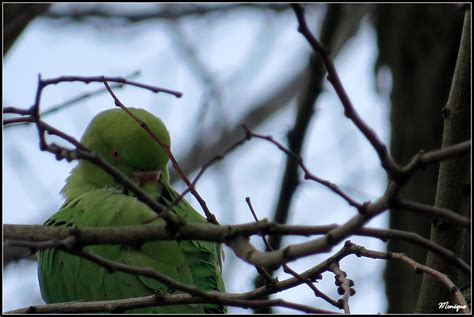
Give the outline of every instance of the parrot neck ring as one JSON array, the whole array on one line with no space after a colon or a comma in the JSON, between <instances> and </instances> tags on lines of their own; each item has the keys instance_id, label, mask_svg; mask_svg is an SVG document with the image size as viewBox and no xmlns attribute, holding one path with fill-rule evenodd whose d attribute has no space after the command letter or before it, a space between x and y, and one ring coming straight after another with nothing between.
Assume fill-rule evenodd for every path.
<instances>
[{"instance_id":1,"label":"parrot neck ring","mask_svg":"<svg viewBox=\"0 0 474 317\"><path fill-rule=\"evenodd\" d=\"M156 171L138 171L133 173L133 176L138 180L139 186L141 186L146 183L149 182L158 182L160 178L161 174L160 170Z\"/></svg>"}]
</instances>

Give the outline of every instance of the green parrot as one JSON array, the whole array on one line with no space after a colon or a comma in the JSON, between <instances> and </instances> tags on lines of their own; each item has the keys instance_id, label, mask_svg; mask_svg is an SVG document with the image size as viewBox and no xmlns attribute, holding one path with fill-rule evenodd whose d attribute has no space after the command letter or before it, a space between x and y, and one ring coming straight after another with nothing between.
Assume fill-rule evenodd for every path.
<instances>
[{"instance_id":1,"label":"green parrot","mask_svg":"<svg viewBox=\"0 0 474 317\"><path fill-rule=\"evenodd\" d=\"M207 221L183 199L177 204L172 204L179 195L170 185L169 173L167 167L168 157L160 145L131 117L121 109L115 108L100 113L91 121L80 141L134 181L148 194L165 206L170 206L173 213L191 223L203 223ZM149 222L156 223L163 223L156 213L119 184L106 172L96 165L86 160L81 160L71 173L67 180L62 192L66 199L60 210L45 222L45 226L66 226L87 227L136 225ZM54 249L47 249L39 252L38 263L38 272L41 294L46 303L57 303L71 301L92 301L121 299L151 295L155 293L174 293L167 286L154 279L121 272L111 272L85 259ZM151 268L179 282L197 286L204 291L215 290L225 292L221 269L223 253L220 244L206 241L188 240L184 241L154 241L145 243L139 247L123 245L101 245L87 246L85 249L102 257L128 265ZM226 307L218 304L188 304L182 305L158 306L128 310L127 313L226 313ZM170 146L170 135L161 120L143 109L128 108L134 115L147 124L157 137L166 145Z\"/></svg>"}]
</instances>

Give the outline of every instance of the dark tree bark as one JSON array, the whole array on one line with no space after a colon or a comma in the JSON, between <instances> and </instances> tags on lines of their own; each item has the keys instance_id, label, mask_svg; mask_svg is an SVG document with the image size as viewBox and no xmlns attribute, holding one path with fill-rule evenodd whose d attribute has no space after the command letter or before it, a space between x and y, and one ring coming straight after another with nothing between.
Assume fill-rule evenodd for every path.
<instances>
[{"instance_id":1,"label":"dark tree bark","mask_svg":"<svg viewBox=\"0 0 474 317\"><path fill-rule=\"evenodd\" d=\"M3 54L6 55L6 54L12 46L18 37L24 30L29 23L36 17L44 12L49 8L50 4L20 4L5 4L3 7L3 14L4 20L3 31L4 49Z\"/></svg>"},{"instance_id":2,"label":"dark tree bark","mask_svg":"<svg viewBox=\"0 0 474 317\"><path fill-rule=\"evenodd\" d=\"M470 139L471 97L471 80L470 76L471 68L470 60L471 50L471 27L470 10L466 10L463 32L458 58L451 88L448 104L444 110L444 128L442 142L443 147L459 143ZM453 210L464 216L469 216L470 204L470 156L464 156L459 158L441 163L438 181L435 206ZM424 274L416 311L422 313L438 313L447 312L438 308L438 303L449 302L454 305L451 292L438 281ZM458 256L462 256L464 247L465 229L446 220L435 219L431 226L431 240L453 252ZM426 265L448 275L456 285L459 281L459 271L449 262L429 252L427 258Z\"/></svg>"},{"instance_id":3,"label":"dark tree bark","mask_svg":"<svg viewBox=\"0 0 474 317\"><path fill-rule=\"evenodd\" d=\"M374 13L374 24L377 30L379 53L377 64L377 70L383 65L388 66L392 74L391 111L391 132L390 149L397 162L405 163L421 149L430 150L440 148L443 125L441 112L447 101L459 45L459 41L462 27L463 13L459 6L448 4L418 5L414 4L400 5L380 5ZM386 266L385 275L386 290L388 302L387 313L408 313L413 312L417 301L422 275L414 275L410 269L395 262L389 261ZM438 175L438 164L419 172L411 179L402 192L402 197L422 203L434 205ZM429 238L430 219L400 210L390 210L390 228L414 232ZM388 244L388 251L403 252L416 261L425 263L426 250L400 241L391 240Z\"/></svg>"}]
</instances>

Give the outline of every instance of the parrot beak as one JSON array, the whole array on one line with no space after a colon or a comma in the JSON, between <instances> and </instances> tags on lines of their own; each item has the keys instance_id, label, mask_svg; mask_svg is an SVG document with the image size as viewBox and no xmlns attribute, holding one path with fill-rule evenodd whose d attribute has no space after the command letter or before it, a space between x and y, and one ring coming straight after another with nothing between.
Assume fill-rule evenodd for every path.
<instances>
[{"instance_id":1,"label":"parrot beak","mask_svg":"<svg viewBox=\"0 0 474 317\"><path fill-rule=\"evenodd\" d=\"M148 182L152 182L154 183L159 181L161 174L161 170L157 170L159 171L144 171L134 172L133 174L136 178L138 180L139 186L141 186L146 183Z\"/></svg>"}]
</instances>

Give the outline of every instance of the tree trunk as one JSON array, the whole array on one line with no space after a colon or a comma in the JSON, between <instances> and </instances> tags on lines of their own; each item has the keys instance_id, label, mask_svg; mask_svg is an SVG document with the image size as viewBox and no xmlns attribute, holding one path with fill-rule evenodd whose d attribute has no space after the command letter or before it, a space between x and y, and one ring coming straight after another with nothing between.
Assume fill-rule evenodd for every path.
<instances>
[{"instance_id":1,"label":"tree trunk","mask_svg":"<svg viewBox=\"0 0 474 317\"><path fill-rule=\"evenodd\" d=\"M4 57L16 40L30 22L39 15L46 11L49 8L50 4L5 4L3 8L4 12L3 38L4 40L4 49L3 53Z\"/></svg>"},{"instance_id":2,"label":"tree trunk","mask_svg":"<svg viewBox=\"0 0 474 317\"><path fill-rule=\"evenodd\" d=\"M379 53L376 69L384 65L388 66L392 74L391 111L391 131L390 150L397 162L404 164L420 150L432 150L441 147L442 123L441 111L447 101L452 76L454 69L462 26L462 11L454 4L441 4L425 5L413 4L397 5L380 5L374 13L374 24L377 30ZM410 269L394 261L389 261L386 266L385 275L386 290L388 302L387 313L408 313L413 312L417 301L422 275L414 275ZM436 191L438 165L432 165L414 175L402 192L402 197L422 203L433 205ZM400 210L390 210L390 228L415 232L425 237L429 237L430 219ZM426 250L401 241L391 240L388 244L388 251L403 252L420 263L425 263Z\"/></svg>"},{"instance_id":3,"label":"tree trunk","mask_svg":"<svg viewBox=\"0 0 474 317\"><path fill-rule=\"evenodd\" d=\"M471 69L470 58L471 53L470 30L470 10L466 10L462 39L448 103L444 111L444 127L442 145L444 147L462 142L470 139L470 123L471 113L470 109L471 89L470 73ZM450 209L464 216L469 216L470 200L470 156L466 156L441 162L436 197L436 206ZM416 312L425 313L438 313L449 312L438 307L439 303L448 302L454 304L450 290L437 280L430 276L424 274ZM444 220L436 219L431 226L431 241L452 251L458 256L462 256L465 238L465 230L460 226ZM429 251L427 258L426 265L448 275L456 285L459 281L459 272L456 267Z\"/></svg>"}]
</instances>

